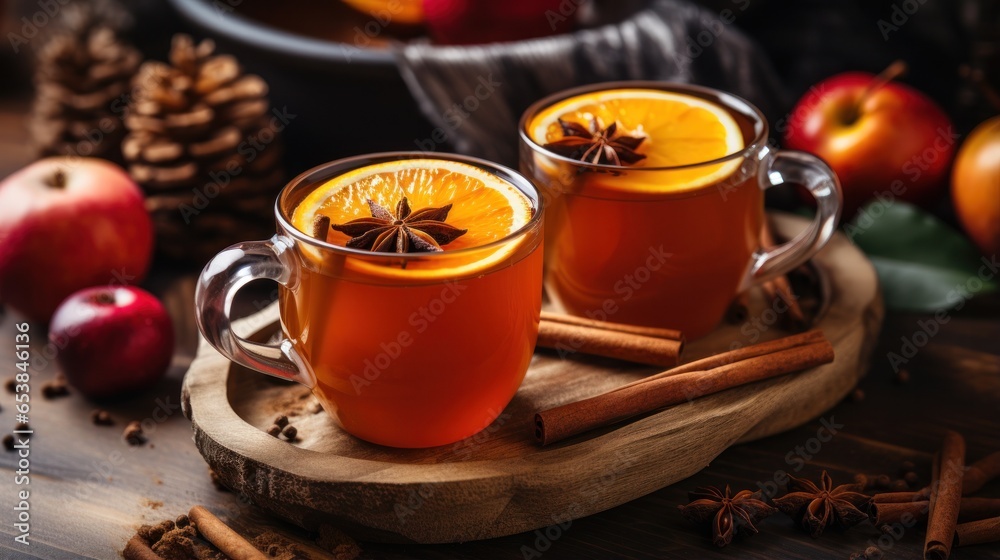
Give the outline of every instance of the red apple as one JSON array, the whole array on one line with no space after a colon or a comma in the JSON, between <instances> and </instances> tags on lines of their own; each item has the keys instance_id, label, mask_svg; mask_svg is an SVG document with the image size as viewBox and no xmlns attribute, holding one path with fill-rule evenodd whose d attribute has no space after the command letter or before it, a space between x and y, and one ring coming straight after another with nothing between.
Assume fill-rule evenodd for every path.
<instances>
[{"instance_id":1,"label":"red apple","mask_svg":"<svg viewBox=\"0 0 1000 560\"><path fill-rule=\"evenodd\" d=\"M53 316L49 330L49 341L56 349L56 358L69 383L85 395L92 398L108 398L148 388L161 378L170 364L174 347L174 334L171 320L162 304L150 293L135 287L93 287L76 292L61 304Z\"/></svg>"},{"instance_id":2,"label":"red apple","mask_svg":"<svg viewBox=\"0 0 1000 560\"><path fill-rule=\"evenodd\" d=\"M138 283L144 278L150 261L153 242L153 231L140 189L121 168L101 159L57 157L41 160L11 175L0 184L0 303L7 304L34 320L46 323L60 302L75 291L88 286Z\"/></svg>"},{"instance_id":3,"label":"red apple","mask_svg":"<svg viewBox=\"0 0 1000 560\"><path fill-rule=\"evenodd\" d=\"M895 63L878 76L867 73L849 72L826 79L812 88L796 105L785 124L785 147L813 153L824 159L840 178L844 194L844 216L847 220L867 201L877 196L883 199L900 199L918 203L929 202L946 189L948 172L956 148L957 136L947 115L928 97L915 89L891 80L906 70L904 64Z\"/></svg>"},{"instance_id":4,"label":"red apple","mask_svg":"<svg viewBox=\"0 0 1000 560\"><path fill-rule=\"evenodd\" d=\"M572 29L579 3L568 0L512 0L505 2L490 2L479 0L423 0L424 19L433 39L438 43L451 44L479 44L520 40L568 32Z\"/></svg>"}]
</instances>

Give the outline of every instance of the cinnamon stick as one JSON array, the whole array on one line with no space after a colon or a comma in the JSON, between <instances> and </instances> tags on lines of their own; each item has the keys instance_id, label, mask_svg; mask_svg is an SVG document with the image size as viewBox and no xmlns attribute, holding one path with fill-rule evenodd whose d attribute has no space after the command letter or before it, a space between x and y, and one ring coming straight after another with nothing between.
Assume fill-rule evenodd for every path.
<instances>
[{"instance_id":1,"label":"cinnamon stick","mask_svg":"<svg viewBox=\"0 0 1000 560\"><path fill-rule=\"evenodd\" d=\"M888 492L874 494L872 498L874 503L903 503L921 501L928 501L930 494L929 488L925 488L918 491Z\"/></svg>"},{"instance_id":2,"label":"cinnamon stick","mask_svg":"<svg viewBox=\"0 0 1000 560\"><path fill-rule=\"evenodd\" d=\"M553 349L563 353L582 353L633 362L665 367L675 366L684 343L680 339L663 338L634 334L620 331L555 321L542 320L539 327L537 346Z\"/></svg>"},{"instance_id":3,"label":"cinnamon stick","mask_svg":"<svg viewBox=\"0 0 1000 560\"><path fill-rule=\"evenodd\" d=\"M997 451L971 464L965 472L963 480L963 495L969 495L974 493L981 489L987 483L1000 476L1000 451Z\"/></svg>"},{"instance_id":4,"label":"cinnamon stick","mask_svg":"<svg viewBox=\"0 0 1000 560\"><path fill-rule=\"evenodd\" d=\"M595 328L644 336L684 341L683 334L678 330L649 327L604 321L545 311L541 311L541 321L546 321L578 326Z\"/></svg>"},{"instance_id":5,"label":"cinnamon stick","mask_svg":"<svg viewBox=\"0 0 1000 560\"><path fill-rule=\"evenodd\" d=\"M312 236L322 241L326 241L330 228L331 220L329 216L323 215L318 215L314 217L312 228L313 226Z\"/></svg>"},{"instance_id":6,"label":"cinnamon stick","mask_svg":"<svg viewBox=\"0 0 1000 560\"><path fill-rule=\"evenodd\" d=\"M772 309L782 318L781 323L783 327L794 332L801 331L808 327L808 323L788 280L787 276L781 275L765 281L761 285L767 299L771 304Z\"/></svg>"},{"instance_id":7,"label":"cinnamon stick","mask_svg":"<svg viewBox=\"0 0 1000 560\"><path fill-rule=\"evenodd\" d=\"M164 560L158 555L157 555L143 539L137 535L133 535L124 548L122 555L125 560Z\"/></svg>"},{"instance_id":8,"label":"cinnamon stick","mask_svg":"<svg viewBox=\"0 0 1000 560\"><path fill-rule=\"evenodd\" d=\"M973 463L966 468L963 479L962 496L968 496L977 492L988 483L1000 475L1000 452L995 452ZM891 494L901 494L899 501L907 501L904 496L918 494L925 499L929 498L930 492L930 487L925 487L916 492L884 493L877 494L872 497L876 502L880 501L889 502Z\"/></svg>"},{"instance_id":9,"label":"cinnamon stick","mask_svg":"<svg viewBox=\"0 0 1000 560\"><path fill-rule=\"evenodd\" d=\"M808 327L808 322L791 287L790 283L786 274L781 274L762 283L763 290L775 311L779 311L776 307L776 302L781 302L786 309L783 314L783 323L789 329L795 331L803 330ZM776 246L770 226L766 224L762 231L761 238L761 244L766 249L770 249Z\"/></svg>"},{"instance_id":10,"label":"cinnamon stick","mask_svg":"<svg viewBox=\"0 0 1000 560\"><path fill-rule=\"evenodd\" d=\"M961 435L949 430L945 435L941 450L937 454L934 461L929 508L928 526L924 546L924 556L926 560L946 560L950 554L961 504L965 450L965 442Z\"/></svg>"},{"instance_id":11,"label":"cinnamon stick","mask_svg":"<svg viewBox=\"0 0 1000 560\"><path fill-rule=\"evenodd\" d=\"M903 514L908 514L912 520L918 523L925 523L929 516L929 500L918 500L909 502L873 502L873 515L877 526L896 523L902 521ZM967 497L961 499L958 519L959 523L975 521L1000 515L1000 499Z\"/></svg>"},{"instance_id":12,"label":"cinnamon stick","mask_svg":"<svg viewBox=\"0 0 1000 560\"><path fill-rule=\"evenodd\" d=\"M619 387L612 391L619 391L647 382L679 374L707 370L734 363L818 342L824 342L826 339L821 331L815 329L806 332L743 347L682 364L666 371L643 378Z\"/></svg>"},{"instance_id":13,"label":"cinnamon stick","mask_svg":"<svg viewBox=\"0 0 1000 560\"><path fill-rule=\"evenodd\" d=\"M266 556L249 542L204 507L195 505L189 512L189 517L203 537L214 545L222 552L233 560L267 560Z\"/></svg>"},{"instance_id":14,"label":"cinnamon stick","mask_svg":"<svg viewBox=\"0 0 1000 560\"><path fill-rule=\"evenodd\" d=\"M959 547L996 542L1000 542L1000 517L994 517L967 523L960 524L956 526L955 537L955 546Z\"/></svg>"},{"instance_id":15,"label":"cinnamon stick","mask_svg":"<svg viewBox=\"0 0 1000 560\"><path fill-rule=\"evenodd\" d=\"M700 361L704 364L720 364L714 367L676 373L669 371L597 396L539 412L535 415L535 436L539 443L547 445L586 431L619 422L638 415L739 386L810 368L834 361L833 346L825 338L820 341L795 346L774 352L753 355L760 351L748 347ZM734 353L738 356L749 354L754 356L732 362ZM697 362L693 362L681 368L690 369ZM769 348L775 346L773 341L767 344Z\"/></svg>"},{"instance_id":16,"label":"cinnamon stick","mask_svg":"<svg viewBox=\"0 0 1000 560\"><path fill-rule=\"evenodd\" d=\"M922 523L927 521L929 509L929 501L925 500L920 501L904 502L874 502L872 505L872 516L875 521L875 526L890 525L903 522L909 523Z\"/></svg>"}]
</instances>

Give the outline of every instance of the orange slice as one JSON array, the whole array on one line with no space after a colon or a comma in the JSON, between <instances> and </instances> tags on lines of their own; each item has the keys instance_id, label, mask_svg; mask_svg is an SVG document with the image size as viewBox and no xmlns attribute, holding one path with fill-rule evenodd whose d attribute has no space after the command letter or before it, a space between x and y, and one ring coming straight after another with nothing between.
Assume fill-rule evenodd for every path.
<instances>
[{"instance_id":1,"label":"orange slice","mask_svg":"<svg viewBox=\"0 0 1000 560\"><path fill-rule=\"evenodd\" d=\"M662 168L704 163L738 152L744 148L744 139L739 126L733 116L720 106L690 95L651 89L610 89L584 94L558 102L542 110L527 123L527 133L537 143L542 145L561 139L563 135L558 119L574 122L588 127L595 117L602 128L617 122L620 134L646 137L636 151L647 157L630 167ZM627 185L636 190L685 190L714 183L732 174L739 166L739 157L727 162L671 172L671 179L667 185L652 185L634 181L617 181L624 189Z\"/></svg>"},{"instance_id":2,"label":"orange slice","mask_svg":"<svg viewBox=\"0 0 1000 560\"><path fill-rule=\"evenodd\" d=\"M301 231L310 233L316 216L327 216L332 224L342 224L358 218L372 216L368 199L393 210L404 195L414 212L424 208L434 208L453 204L445 222L468 232L442 247L444 253L483 246L502 239L526 225L534 214L534 208L528 197L510 183L493 174L471 165L448 160L427 158L402 160L369 165L343 174L318 187L297 206L292 215L292 224ZM442 267L428 259L415 261L404 268L379 266L360 260L352 265L362 267L371 264L371 273L411 278L444 278L462 276L489 268L511 255L517 249L517 243L508 243L486 252L470 252L467 259L441 259ZM344 246L351 237L332 229L327 236L327 242Z\"/></svg>"}]
</instances>

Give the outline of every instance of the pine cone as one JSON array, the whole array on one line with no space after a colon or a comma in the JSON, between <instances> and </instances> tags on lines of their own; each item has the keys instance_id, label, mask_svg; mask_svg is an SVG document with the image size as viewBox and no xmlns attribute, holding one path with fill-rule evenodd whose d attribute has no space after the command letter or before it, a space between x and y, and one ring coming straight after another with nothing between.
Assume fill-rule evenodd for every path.
<instances>
[{"instance_id":1,"label":"pine cone","mask_svg":"<svg viewBox=\"0 0 1000 560\"><path fill-rule=\"evenodd\" d=\"M30 127L39 156L69 155L101 157L121 163L121 142L126 132L122 120L128 97L130 82L141 62L141 54L118 37L117 28L102 22L87 6L74 4L66 7L59 22L38 53L35 80L37 90Z\"/></svg>"},{"instance_id":2,"label":"pine cone","mask_svg":"<svg viewBox=\"0 0 1000 560\"><path fill-rule=\"evenodd\" d=\"M125 121L129 131L122 148L131 174L147 193L147 205L157 229L159 251L180 260L204 262L225 246L241 240L258 239L273 234L272 204L284 178L281 166L282 144L272 121L266 83L259 76L244 74L234 56L213 55L214 45L209 39L196 45L188 35L175 35L168 64L152 61L144 63L132 83L137 100Z\"/></svg>"}]
</instances>

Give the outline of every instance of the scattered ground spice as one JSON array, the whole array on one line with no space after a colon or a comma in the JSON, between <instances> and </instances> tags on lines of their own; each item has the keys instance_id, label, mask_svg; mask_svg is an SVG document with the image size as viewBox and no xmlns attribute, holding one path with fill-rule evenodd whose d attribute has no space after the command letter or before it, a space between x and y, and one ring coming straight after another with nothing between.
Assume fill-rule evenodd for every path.
<instances>
[{"instance_id":1,"label":"scattered ground spice","mask_svg":"<svg viewBox=\"0 0 1000 560\"><path fill-rule=\"evenodd\" d=\"M143 501L143 505L151 509L156 510L162 507L163 503L162 501L149 499L148 498Z\"/></svg>"},{"instance_id":2,"label":"scattered ground spice","mask_svg":"<svg viewBox=\"0 0 1000 560\"><path fill-rule=\"evenodd\" d=\"M136 534L147 543L151 545L159 541L166 532L174 528L173 522L169 521L164 521L156 525L143 525L139 527Z\"/></svg>"},{"instance_id":3,"label":"scattered ground spice","mask_svg":"<svg viewBox=\"0 0 1000 560\"><path fill-rule=\"evenodd\" d=\"M293 417L301 415L310 408L315 401L315 396L304 386L301 390L294 388L280 394L273 400L268 402L268 414L273 414L275 418L282 416L287 417L291 423Z\"/></svg>"},{"instance_id":4,"label":"scattered ground spice","mask_svg":"<svg viewBox=\"0 0 1000 560\"><path fill-rule=\"evenodd\" d=\"M360 547L355 540L345 533L335 527L328 525L321 525L319 528L319 536L316 541L317 546L331 553L336 560L352 560L359 557L362 551Z\"/></svg>"},{"instance_id":5,"label":"scattered ground spice","mask_svg":"<svg viewBox=\"0 0 1000 560\"><path fill-rule=\"evenodd\" d=\"M256 537L251 541L253 545L270 558L277 560L295 560L315 558L317 554L311 554L307 547L287 539L279 534L272 531L265 531ZM320 551L323 556L328 557L324 552Z\"/></svg>"},{"instance_id":6,"label":"scattered ground spice","mask_svg":"<svg viewBox=\"0 0 1000 560\"><path fill-rule=\"evenodd\" d=\"M3 444L4 448L8 451L13 451L15 443L14 442L14 438L12 434L8 434L3 437Z\"/></svg>"},{"instance_id":7,"label":"scattered ground spice","mask_svg":"<svg viewBox=\"0 0 1000 560\"><path fill-rule=\"evenodd\" d=\"M123 437L128 444L134 446L141 445L147 441L147 439L144 435L141 425L139 421L131 421L125 428L123 432Z\"/></svg>"},{"instance_id":8,"label":"scattered ground spice","mask_svg":"<svg viewBox=\"0 0 1000 560\"><path fill-rule=\"evenodd\" d=\"M196 524L186 515L179 515L175 521L166 520L154 525L148 524L138 528L136 534L129 542L122 554L126 560L148 560L155 558L166 560L229 560L226 556L199 534ZM270 558L277 560L308 560L322 558L336 560L355 560L360 557L362 550L355 540L335 527L325 525L320 527L319 534L314 545L293 540L275 531L266 530L250 541L252 545Z\"/></svg>"},{"instance_id":9,"label":"scattered ground spice","mask_svg":"<svg viewBox=\"0 0 1000 560\"><path fill-rule=\"evenodd\" d=\"M100 426L111 426L115 423L113 419L107 411L99 409L94 409L91 414L91 419L94 424Z\"/></svg>"},{"instance_id":10,"label":"scattered ground spice","mask_svg":"<svg viewBox=\"0 0 1000 560\"><path fill-rule=\"evenodd\" d=\"M150 558L149 553L153 553L162 560L227 560L225 556L199 538L196 528L188 519L186 515L182 515L177 518L177 523L167 520L155 525L143 525L138 529L136 534L126 547L122 555L127 560L145 560Z\"/></svg>"},{"instance_id":11,"label":"scattered ground spice","mask_svg":"<svg viewBox=\"0 0 1000 560\"><path fill-rule=\"evenodd\" d=\"M256 537L251 541L253 545L266 555L277 560L292 560L302 555L299 552L291 550L288 542L279 535L270 531L266 531Z\"/></svg>"},{"instance_id":12,"label":"scattered ground spice","mask_svg":"<svg viewBox=\"0 0 1000 560\"><path fill-rule=\"evenodd\" d=\"M42 394L44 398L49 400L71 395L65 379L62 375L58 375L56 378L47 382L42 385Z\"/></svg>"},{"instance_id":13,"label":"scattered ground spice","mask_svg":"<svg viewBox=\"0 0 1000 560\"><path fill-rule=\"evenodd\" d=\"M16 392L16 387L17 383L14 377L10 377L5 383L5 387L8 392L12 394Z\"/></svg>"},{"instance_id":14,"label":"scattered ground spice","mask_svg":"<svg viewBox=\"0 0 1000 560\"><path fill-rule=\"evenodd\" d=\"M188 526L180 529L174 528L164 533L160 540L151 546L153 551L165 560L186 560L195 557L195 540L197 537L197 532L193 526Z\"/></svg>"}]
</instances>

